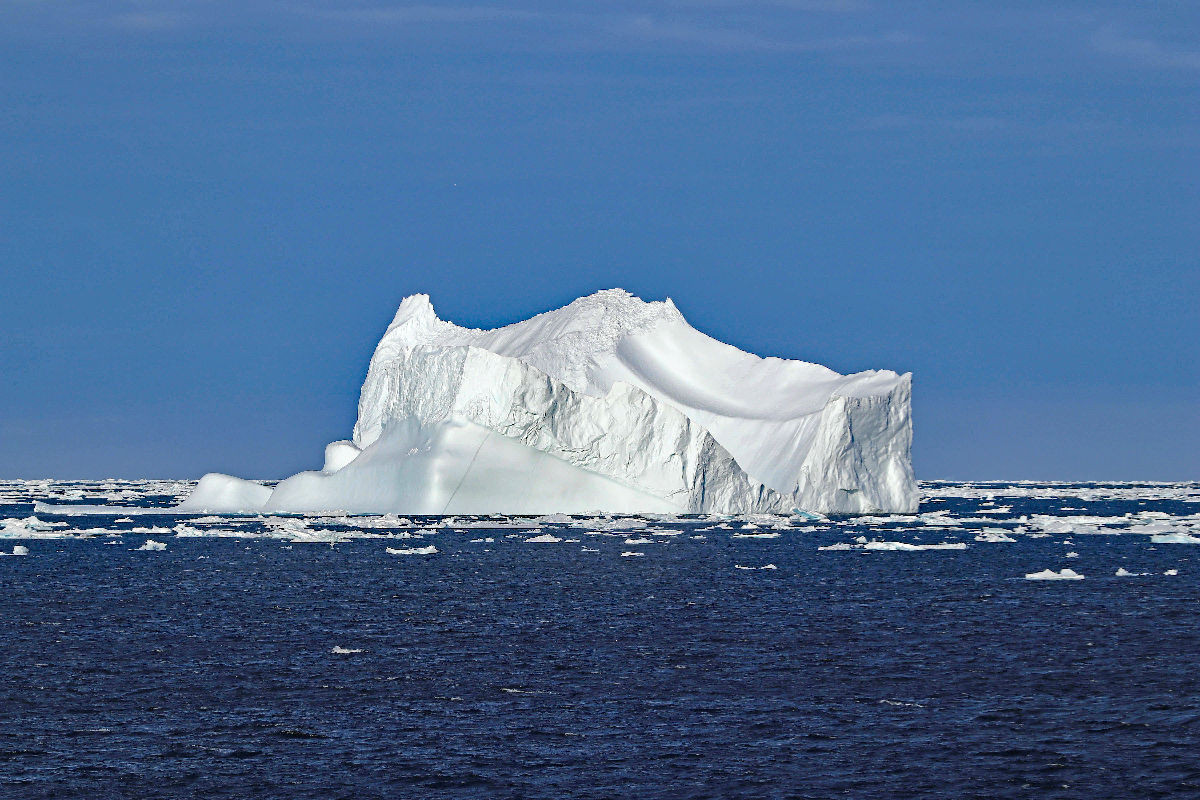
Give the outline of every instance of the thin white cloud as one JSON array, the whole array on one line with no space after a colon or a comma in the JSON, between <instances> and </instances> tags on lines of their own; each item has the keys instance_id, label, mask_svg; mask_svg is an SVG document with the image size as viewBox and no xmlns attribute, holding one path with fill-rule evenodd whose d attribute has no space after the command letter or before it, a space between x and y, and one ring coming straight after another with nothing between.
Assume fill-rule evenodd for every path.
<instances>
[{"instance_id":1,"label":"thin white cloud","mask_svg":"<svg viewBox=\"0 0 1200 800\"><path fill-rule=\"evenodd\" d=\"M878 115L867 120L861 125L861 129L882 131L889 130L897 131L908 130L937 130L973 134L981 134L995 132L1010 127L1010 121L1000 117L983 115L932 117L893 113Z\"/></svg>"},{"instance_id":2,"label":"thin white cloud","mask_svg":"<svg viewBox=\"0 0 1200 800\"><path fill-rule=\"evenodd\" d=\"M620 36L651 42L673 42L725 50L779 50L785 48L783 42L751 32L735 29L698 26L687 22L661 20L648 15L636 15L618 20L609 26L611 32Z\"/></svg>"},{"instance_id":3,"label":"thin white cloud","mask_svg":"<svg viewBox=\"0 0 1200 800\"><path fill-rule=\"evenodd\" d=\"M291 11L305 15L324 19L358 23L389 24L482 23L512 21L529 21L541 19L545 16L538 12L517 8L488 6L386 5L351 7L343 5L315 6L289 6Z\"/></svg>"},{"instance_id":4,"label":"thin white cloud","mask_svg":"<svg viewBox=\"0 0 1200 800\"><path fill-rule=\"evenodd\" d=\"M873 7L865 0L675 0L674 5L678 7L729 8L751 9L756 8L773 8L818 13L833 13L840 14L864 11Z\"/></svg>"},{"instance_id":5,"label":"thin white cloud","mask_svg":"<svg viewBox=\"0 0 1200 800\"><path fill-rule=\"evenodd\" d=\"M1186 49L1170 46L1155 39L1127 36L1112 28L1104 28L1094 34L1091 41L1092 47L1102 53L1118 56L1150 66L1183 69L1200 69L1200 49Z\"/></svg>"},{"instance_id":6,"label":"thin white cloud","mask_svg":"<svg viewBox=\"0 0 1200 800\"><path fill-rule=\"evenodd\" d=\"M111 23L116 27L129 30L147 32L156 32L180 29L191 25L194 19L191 15L179 12L162 10L148 10L117 14L111 18Z\"/></svg>"},{"instance_id":7,"label":"thin white cloud","mask_svg":"<svg viewBox=\"0 0 1200 800\"><path fill-rule=\"evenodd\" d=\"M814 52L868 48L873 46L906 44L916 41L916 37L902 31L892 31L876 34L796 40L765 36L753 31L737 28L701 26L687 21L665 20L648 15L636 15L619 19L609 26L610 32L620 36L650 42L675 43L713 49L737 51Z\"/></svg>"}]
</instances>

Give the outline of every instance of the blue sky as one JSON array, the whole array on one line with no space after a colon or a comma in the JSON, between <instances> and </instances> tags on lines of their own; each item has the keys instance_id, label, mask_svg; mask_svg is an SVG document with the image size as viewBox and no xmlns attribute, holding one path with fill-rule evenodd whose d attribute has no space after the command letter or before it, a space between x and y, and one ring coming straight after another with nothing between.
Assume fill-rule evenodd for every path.
<instances>
[{"instance_id":1,"label":"blue sky","mask_svg":"<svg viewBox=\"0 0 1200 800\"><path fill-rule=\"evenodd\" d=\"M752 352L817 361L844 372L879 367L914 372L915 467L922 478L1200 479L1200 12L1194 2L881 3L865 0L443 3L221 2L11 2L0 4L0 477L196 476L212 470L269 478L320 465L323 443L348 435L370 352L403 295L428 291L442 317L477 327L509 323L597 289L620 285L651 300L670 295L695 326Z\"/></svg>"}]
</instances>

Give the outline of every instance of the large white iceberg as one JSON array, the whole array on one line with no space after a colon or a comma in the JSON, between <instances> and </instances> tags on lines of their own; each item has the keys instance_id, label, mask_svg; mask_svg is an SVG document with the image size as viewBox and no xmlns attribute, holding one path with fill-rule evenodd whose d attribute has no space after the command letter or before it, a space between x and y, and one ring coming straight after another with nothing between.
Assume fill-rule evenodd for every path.
<instances>
[{"instance_id":1,"label":"large white iceberg","mask_svg":"<svg viewBox=\"0 0 1200 800\"><path fill-rule=\"evenodd\" d=\"M750 355L691 328L670 300L648 303L622 290L607 290L579 299L562 308L495 330L466 329L438 318L426 294L406 297L375 351L362 390L352 439L327 446L323 470L297 474L273 488L223 475L206 475L181 510L435 514L584 512L737 513L807 511L844 514L916 512L919 498L911 466L910 375L877 370L844 376L817 364Z\"/></svg>"}]
</instances>

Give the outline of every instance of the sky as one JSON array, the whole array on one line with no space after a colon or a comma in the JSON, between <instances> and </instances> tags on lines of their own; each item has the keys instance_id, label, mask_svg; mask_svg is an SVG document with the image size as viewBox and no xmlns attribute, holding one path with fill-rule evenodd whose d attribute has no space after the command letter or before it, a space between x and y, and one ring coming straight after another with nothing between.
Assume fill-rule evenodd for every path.
<instances>
[{"instance_id":1,"label":"sky","mask_svg":"<svg viewBox=\"0 0 1200 800\"><path fill-rule=\"evenodd\" d=\"M914 373L914 468L923 479L1200 480L1200 9L1194 1L885 2L872 0L742 0L430 2L295 0L8 0L0 12L0 478L196 477L211 470L269 479L320 466L324 443L349 436L370 353L404 295L426 291L442 318L478 328L511 323L598 289L621 286L649 300L671 297L695 328L754 353L820 362L843 372L884 367Z\"/></svg>"}]
</instances>

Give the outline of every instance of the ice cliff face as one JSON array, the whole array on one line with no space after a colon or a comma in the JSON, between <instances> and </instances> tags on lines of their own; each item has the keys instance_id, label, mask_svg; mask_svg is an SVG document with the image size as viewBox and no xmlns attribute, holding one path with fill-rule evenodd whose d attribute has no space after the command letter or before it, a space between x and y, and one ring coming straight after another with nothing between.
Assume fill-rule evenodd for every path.
<instances>
[{"instance_id":1,"label":"ice cliff face","mask_svg":"<svg viewBox=\"0 0 1200 800\"><path fill-rule=\"evenodd\" d=\"M916 512L918 495L911 467L910 376L882 370L843 376L815 364L749 355L692 329L670 301L647 303L623 291L609 289L516 324L493 330L470 330L439 319L425 294L406 298L373 355L361 395L353 440L330 444L323 471L303 473L280 483L260 507L268 510L424 513L664 512L729 513L811 511L826 513ZM220 499L262 496L221 476L186 503L219 511Z\"/></svg>"}]
</instances>

